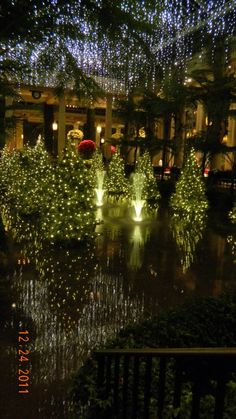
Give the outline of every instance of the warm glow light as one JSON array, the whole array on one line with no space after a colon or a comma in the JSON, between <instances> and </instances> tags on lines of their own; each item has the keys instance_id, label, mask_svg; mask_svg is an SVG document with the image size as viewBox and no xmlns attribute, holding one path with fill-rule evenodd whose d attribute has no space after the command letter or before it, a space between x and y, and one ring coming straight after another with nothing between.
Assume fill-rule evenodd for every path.
<instances>
[{"instance_id":1,"label":"warm glow light","mask_svg":"<svg viewBox=\"0 0 236 419\"><path fill-rule=\"evenodd\" d=\"M53 131L57 131L58 129L58 124L55 120L52 125L52 127Z\"/></svg>"},{"instance_id":2,"label":"warm glow light","mask_svg":"<svg viewBox=\"0 0 236 419\"><path fill-rule=\"evenodd\" d=\"M145 175L141 173L137 172L133 174L133 193L134 199L132 202L133 207L134 205L135 212L134 221L142 221L142 217L141 215L143 207L145 203L145 200L141 198L143 198L143 191L145 184Z\"/></svg>"},{"instance_id":3,"label":"warm glow light","mask_svg":"<svg viewBox=\"0 0 236 419\"><path fill-rule=\"evenodd\" d=\"M100 141L102 145L103 144L105 143L105 139L103 138L102 137Z\"/></svg>"},{"instance_id":4,"label":"warm glow light","mask_svg":"<svg viewBox=\"0 0 236 419\"><path fill-rule=\"evenodd\" d=\"M105 190L101 189L95 188L96 195L97 197L96 206L100 207L101 206L103 205L103 198Z\"/></svg>"},{"instance_id":5,"label":"warm glow light","mask_svg":"<svg viewBox=\"0 0 236 419\"><path fill-rule=\"evenodd\" d=\"M105 173L105 171L97 170L96 171L96 175L97 183L96 181L97 187L96 189L95 187L96 196L97 198L96 205L99 207L103 205L103 198L105 191L105 189L103 188Z\"/></svg>"},{"instance_id":6,"label":"warm glow light","mask_svg":"<svg viewBox=\"0 0 236 419\"><path fill-rule=\"evenodd\" d=\"M226 134L223 138L222 142L225 143L228 141L228 135Z\"/></svg>"},{"instance_id":7,"label":"warm glow light","mask_svg":"<svg viewBox=\"0 0 236 419\"><path fill-rule=\"evenodd\" d=\"M102 129L102 128L99 124L96 129L99 134L101 133Z\"/></svg>"},{"instance_id":8,"label":"warm glow light","mask_svg":"<svg viewBox=\"0 0 236 419\"><path fill-rule=\"evenodd\" d=\"M132 201L132 203L134 207L135 211L135 215L133 219L138 222L142 221L142 217L141 215L142 211L145 201L143 200L135 200L137 201Z\"/></svg>"}]
</instances>

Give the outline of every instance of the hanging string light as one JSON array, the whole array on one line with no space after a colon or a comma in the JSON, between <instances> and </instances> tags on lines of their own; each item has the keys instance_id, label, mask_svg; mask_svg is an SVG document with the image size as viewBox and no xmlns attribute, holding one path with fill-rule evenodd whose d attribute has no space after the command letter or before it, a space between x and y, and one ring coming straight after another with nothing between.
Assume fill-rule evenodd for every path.
<instances>
[{"instance_id":1,"label":"hanging string light","mask_svg":"<svg viewBox=\"0 0 236 419\"><path fill-rule=\"evenodd\" d=\"M130 25L125 22L120 26L120 36L115 36L112 41L106 32L102 32L97 19L86 10L82 2L65 6L56 22L55 33L45 36L44 41L36 45L30 42L11 42L7 47L7 55L21 62L30 64L31 73L22 75L22 81L29 83L51 85L55 84L55 74L59 71L67 72L67 62L63 54L67 51L72 54L78 66L86 76L95 77L105 90L121 92L129 90L138 84L140 80L140 68L146 77L141 80L149 78L154 81L156 69L152 64L152 59L161 68L164 74L168 73L173 63L184 69L187 61L194 54L195 36L196 34L199 49L204 48L208 35L212 37L213 47L218 36L230 37L234 35L236 24L236 0L210 0L206 2L194 0L163 0L150 3L140 0L135 3L129 0L120 0L116 8L132 18L134 22L142 23L144 29L131 29ZM54 64L52 73L45 63L45 58L50 50L51 60ZM149 48L152 58L147 59L146 52L147 47ZM70 35L66 30L68 23L73 30ZM98 1L96 6L100 12L103 3ZM34 16L37 22L37 9ZM65 29L58 32L59 27ZM149 24L149 30L146 29Z\"/></svg>"}]
</instances>

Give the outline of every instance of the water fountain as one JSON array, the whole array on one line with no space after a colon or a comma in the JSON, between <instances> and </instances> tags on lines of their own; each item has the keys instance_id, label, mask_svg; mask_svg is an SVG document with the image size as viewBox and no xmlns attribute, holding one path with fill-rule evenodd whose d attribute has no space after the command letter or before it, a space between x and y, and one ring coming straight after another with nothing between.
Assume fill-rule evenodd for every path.
<instances>
[{"instance_id":1,"label":"water fountain","mask_svg":"<svg viewBox=\"0 0 236 419\"><path fill-rule=\"evenodd\" d=\"M96 180L97 188L95 188L96 196L97 199L96 204L99 207L103 205L103 199L105 191L105 189L103 189L103 185L104 181L105 171L100 170L96 170Z\"/></svg>"},{"instance_id":2,"label":"water fountain","mask_svg":"<svg viewBox=\"0 0 236 419\"><path fill-rule=\"evenodd\" d=\"M146 200L142 199L144 185L145 177L143 174L139 173L134 173L133 178L133 194L134 198L132 201L135 211L134 221L138 221L138 222L142 221L142 215L141 215L143 207L145 203L145 201Z\"/></svg>"}]
</instances>

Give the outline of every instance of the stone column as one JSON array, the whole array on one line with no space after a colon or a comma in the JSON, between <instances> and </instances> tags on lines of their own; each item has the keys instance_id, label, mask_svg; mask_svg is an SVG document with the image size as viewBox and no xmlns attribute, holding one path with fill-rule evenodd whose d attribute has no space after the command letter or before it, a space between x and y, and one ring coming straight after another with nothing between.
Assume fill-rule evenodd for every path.
<instances>
[{"instance_id":1,"label":"stone column","mask_svg":"<svg viewBox=\"0 0 236 419\"><path fill-rule=\"evenodd\" d=\"M196 133L199 133L205 130L206 126L206 120L205 122L206 116L205 110L203 104L199 102L197 106L196 117ZM196 154L197 160L200 162L202 158L202 152L197 151Z\"/></svg>"},{"instance_id":2,"label":"stone column","mask_svg":"<svg viewBox=\"0 0 236 419\"><path fill-rule=\"evenodd\" d=\"M162 118L158 118L156 121L155 130L155 135L157 139L156 141L161 141L158 139L163 139L163 120ZM152 159L152 162L153 166L157 166L161 158L162 160L162 151L158 151L160 152L156 152L156 155L155 153Z\"/></svg>"},{"instance_id":3,"label":"stone column","mask_svg":"<svg viewBox=\"0 0 236 419\"><path fill-rule=\"evenodd\" d=\"M58 153L59 157L62 153L65 146L65 97L64 93L62 93L59 98L59 104L58 123Z\"/></svg>"},{"instance_id":4,"label":"stone column","mask_svg":"<svg viewBox=\"0 0 236 419\"><path fill-rule=\"evenodd\" d=\"M202 103L198 103L197 107L196 122L196 132L198 133L204 130L205 128L205 116L206 118L204 107Z\"/></svg>"},{"instance_id":5,"label":"stone column","mask_svg":"<svg viewBox=\"0 0 236 419\"><path fill-rule=\"evenodd\" d=\"M16 149L22 149L24 144L24 139L23 124L23 120L18 120L16 123L16 143L15 145Z\"/></svg>"},{"instance_id":6,"label":"stone column","mask_svg":"<svg viewBox=\"0 0 236 419\"><path fill-rule=\"evenodd\" d=\"M53 145L54 139L54 134L52 126L54 121L54 112L53 105L49 105L45 103L44 104L44 133L45 143L45 147L48 152L52 154L54 150L54 143Z\"/></svg>"},{"instance_id":7,"label":"stone column","mask_svg":"<svg viewBox=\"0 0 236 419\"><path fill-rule=\"evenodd\" d=\"M227 145L232 146L236 146L236 116L231 116L229 117L228 134L228 138ZM234 152L232 153L234 165L236 165L236 152ZM231 169L231 165L230 167L228 162L226 169Z\"/></svg>"},{"instance_id":8,"label":"stone column","mask_svg":"<svg viewBox=\"0 0 236 419\"><path fill-rule=\"evenodd\" d=\"M7 142L11 149L16 147L16 138L17 132L16 134L17 126L13 127L12 125L13 109L8 109L8 107L12 106L13 102L13 98L9 96L5 96L5 105L4 102L4 98L2 103L3 107L3 112L1 116L1 133L2 131L1 137L2 135L1 142L1 146L4 146L5 142L6 144Z\"/></svg>"},{"instance_id":9,"label":"stone column","mask_svg":"<svg viewBox=\"0 0 236 419\"><path fill-rule=\"evenodd\" d=\"M109 140L111 138L112 134L112 94L107 94L106 101L106 107L105 126L105 157L106 159L110 159L111 157L111 145L106 141Z\"/></svg>"},{"instance_id":10,"label":"stone column","mask_svg":"<svg viewBox=\"0 0 236 419\"><path fill-rule=\"evenodd\" d=\"M186 133L186 110L184 109L181 114L180 121L180 126L178 130L178 132L176 132L178 139L178 141L176 151L174 158L174 163L176 167L181 168L183 165L185 149Z\"/></svg>"}]
</instances>

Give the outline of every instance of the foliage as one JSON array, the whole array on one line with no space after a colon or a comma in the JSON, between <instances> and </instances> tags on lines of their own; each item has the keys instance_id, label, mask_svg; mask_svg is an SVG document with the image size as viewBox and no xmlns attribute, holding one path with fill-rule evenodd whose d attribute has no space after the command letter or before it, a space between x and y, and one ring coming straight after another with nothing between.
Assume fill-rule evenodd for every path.
<instances>
[{"instance_id":1,"label":"foliage","mask_svg":"<svg viewBox=\"0 0 236 419\"><path fill-rule=\"evenodd\" d=\"M161 313L158 317L145 320L142 324L130 325L120 332L117 338L107 344L105 348L129 348L188 347L234 347L236 344L236 293L230 293L217 298L211 297L199 298L189 301L181 306ZM94 408L98 406L106 411L106 403L109 407L109 398L103 401L99 399L97 385L97 365L96 358L92 355L76 375L74 379L74 386L72 391L73 397L77 405L77 410L83 409L85 418L92 418L94 413ZM233 379L229 384L226 399L226 417L230 419L235 416L235 382ZM179 410L183 418L190 418L192 396L191 389L186 385L183 390L183 398ZM171 369L167 371L167 381L166 385L167 405L165 414L165 418L173 417L173 406L169 405L171 388L173 387L173 378ZM204 418L211 418L212 400L210 395L203 399L203 410L205 414ZM141 365L140 364L141 374L143 374ZM154 382L157 378L153 377ZM211 386L215 384L209 383Z\"/></svg>"},{"instance_id":2,"label":"foliage","mask_svg":"<svg viewBox=\"0 0 236 419\"><path fill-rule=\"evenodd\" d=\"M76 141L74 140L81 141L83 138L83 132L81 130L77 129L72 129L74 130L70 130L67 135L67 140L72 141Z\"/></svg>"},{"instance_id":3,"label":"foliage","mask_svg":"<svg viewBox=\"0 0 236 419\"><path fill-rule=\"evenodd\" d=\"M200 239L202 238L206 223L205 222L206 220L203 214L201 214L201 209L199 215L198 211L194 210L188 217L181 217L178 212L173 213L171 220L172 232L177 244L178 249L180 257L180 262L182 267L183 273L186 273L193 261L196 250L197 245Z\"/></svg>"},{"instance_id":4,"label":"foliage","mask_svg":"<svg viewBox=\"0 0 236 419\"><path fill-rule=\"evenodd\" d=\"M215 39L208 35L206 41L204 50L201 54L204 56L202 66L198 64L189 68L189 74L193 82L189 88L189 92L193 100L202 103L207 117L207 122L202 133L192 138L192 145L203 152L202 168L204 170L207 158L212 162L215 155L221 153L227 154L235 148L223 144L223 138L228 132L228 118L231 113L230 106L235 100L236 86L236 82L233 69L229 65L227 52L228 38L223 35L219 36Z\"/></svg>"},{"instance_id":5,"label":"foliage","mask_svg":"<svg viewBox=\"0 0 236 419\"><path fill-rule=\"evenodd\" d=\"M102 75L109 70L113 73L117 71L114 64L115 58L111 61L109 54L111 50L115 50L118 42L123 54L127 52L127 47L131 50L137 47L143 55L151 53L144 35L151 34L152 26L143 14L140 2L135 5L132 1L125 9L122 1L118 1L114 4L106 1L97 2L89 0L72 1L68 4L49 0L42 2L32 0L29 5L25 0L19 0L13 3L1 5L1 11L0 22L2 22L0 33L0 39L4 49L5 58L9 56L10 51L16 62L22 62L28 70L18 74L25 79L31 79L32 63L37 78L44 84L48 79L61 90L69 85L79 97L84 93L90 96L103 94L103 89L99 87L94 78L94 74ZM96 51L101 48L100 66L94 61L94 53L91 57L92 51ZM80 57L85 57L85 65L81 64ZM153 10L153 5L149 4L148 9ZM24 24L19 25L19 17ZM149 63L145 63L148 68ZM88 46L89 54L86 49Z\"/></svg>"},{"instance_id":6,"label":"foliage","mask_svg":"<svg viewBox=\"0 0 236 419\"><path fill-rule=\"evenodd\" d=\"M10 224L15 222L18 216L24 217L28 216L39 216L39 214L44 214L47 203L47 192L51 182L52 166L49 156L42 142L38 141L37 145L34 148L27 146L21 151L17 150L9 151L6 146L2 152L0 163L1 169L1 178L0 182L3 189L3 199L2 197L3 212L8 212L11 216Z\"/></svg>"},{"instance_id":7,"label":"foliage","mask_svg":"<svg viewBox=\"0 0 236 419\"><path fill-rule=\"evenodd\" d=\"M231 247L233 256L234 258L234 263L236 263L236 236L234 235L235 236L231 235L233 236L228 236L227 240ZM232 223L236 225L236 204L235 202L232 211L230 211L229 216L232 222Z\"/></svg>"},{"instance_id":8,"label":"foliage","mask_svg":"<svg viewBox=\"0 0 236 419\"><path fill-rule=\"evenodd\" d=\"M91 171L85 167L83 161L74 150L66 150L64 157L53 164L42 143L40 142L34 147L25 146L21 151L17 150L9 151L5 146L0 161L0 180L2 217L6 228L17 229L19 236L31 235L30 221L37 222L42 238L52 241L81 241L92 235L95 223L94 214L92 180Z\"/></svg>"},{"instance_id":9,"label":"foliage","mask_svg":"<svg viewBox=\"0 0 236 419\"><path fill-rule=\"evenodd\" d=\"M103 189L104 180L105 174L105 169L103 161L103 156L99 149L96 149L92 157L91 167L90 169L92 173L92 178L93 188L98 188Z\"/></svg>"},{"instance_id":10,"label":"foliage","mask_svg":"<svg viewBox=\"0 0 236 419\"><path fill-rule=\"evenodd\" d=\"M95 150L96 146L94 141L90 140L84 140L82 141L81 141L78 147L78 151L79 153L83 158L87 159L91 158L92 155Z\"/></svg>"},{"instance_id":11,"label":"foliage","mask_svg":"<svg viewBox=\"0 0 236 419\"><path fill-rule=\"evenodd\" d=\"M208 207L208 203L205 192L205 185L203 181L201 172L198 166L194 150L191 148L187 158L186 162L179 179L176 183L176 189L170 199L170 204L172 211L171 223L173 228L173 234L176 240L180 255L180 259L183 271L185 273L190 266L193 260L197 244L202 237L205 225L206 217L206 211Z\"/></svg>"},{"instance_id":12,"label":"foliage","mask_svg":"<svg viewBox=\"0 0 236 419\"><path fill-rule=\"evenodd\" d=\"M231 212L230 213L230 217L233 223L236 224L236 203L235 203Z\"/></svg>"},{"instance_id":13,"label":"foliage","mask_svg":"<svg viewBox=\"0 0 236 419\"><path fill-rule=\"evenodd\" d=\"M156 179L153 172L153 167L151 161L150 155L148 151L145 151L143 155L139 156L138 160L137 161L135 172L138 173L143 174L145 178L143 192L143 199L145 199L149 201L154 201L154 202L158 201L160 197L160 193L159 193Z\"/></svg>"},{"instance_id":14,"label":"foliage","mask_svg":"<svg viewBox=\"0 0 236 419\"><path fill-rule=\"evenodd\" d=\"M226 144L218 142L209 142L208 137L208 135L206 131L202 131L195 135L190 137L188 141L189 146L193 147L196 151L200 151L201 152L206 156L205 159L205 163L210 163L213 159L214 156L218 154L222 154L228 156L228 160L230 161L229 155L233 152L235 152L236 150L236 146L230 146ZM233 162L230 163L233 165Z\"/></svg>"},{"instance_id":15,"label":"foliage","mask_svg":"<svg viewBox=\"0 0 236 419\"><path fill-rule=\"evenodd\" d=\"M105 187L108 193L116 195L120 195L128 193L127 192L127 180L125 176L125 173L124 162L118 151L116 151L113 155L111 161L110 161L107 173L105 180Z\"/></svg>"},{"instance_id":16,"label":"foliage","mask_svg":"<svg viewBox=\"0 0 236 419\"><path fill-rule=\"evenodd\" d=\"M60 240L83 240L92 234L95 221L94 216L93 194L90 170L86 168L82 160L75 151L66 149L62 160L56 165L49 190L50 197L46 215L43 222L43 235L51 241Z\"/></svg>"},{"instance_id":17,"label":"foliage","mask_svg":"<svg viewBox=\"0 0 236 419\"><path fill-rule=\"evenodd\" d=\"M190 221L192 216L195 217L195 210L199 217L204 217L208 204L205 194L205 187L200 170L196 161L195 153L193 149L191 149L179 179L176 184L176 189L175 193L171 196L170 204L174 212L178 213L180 216L185 217Z\"/></svg>"}]
</instances>

